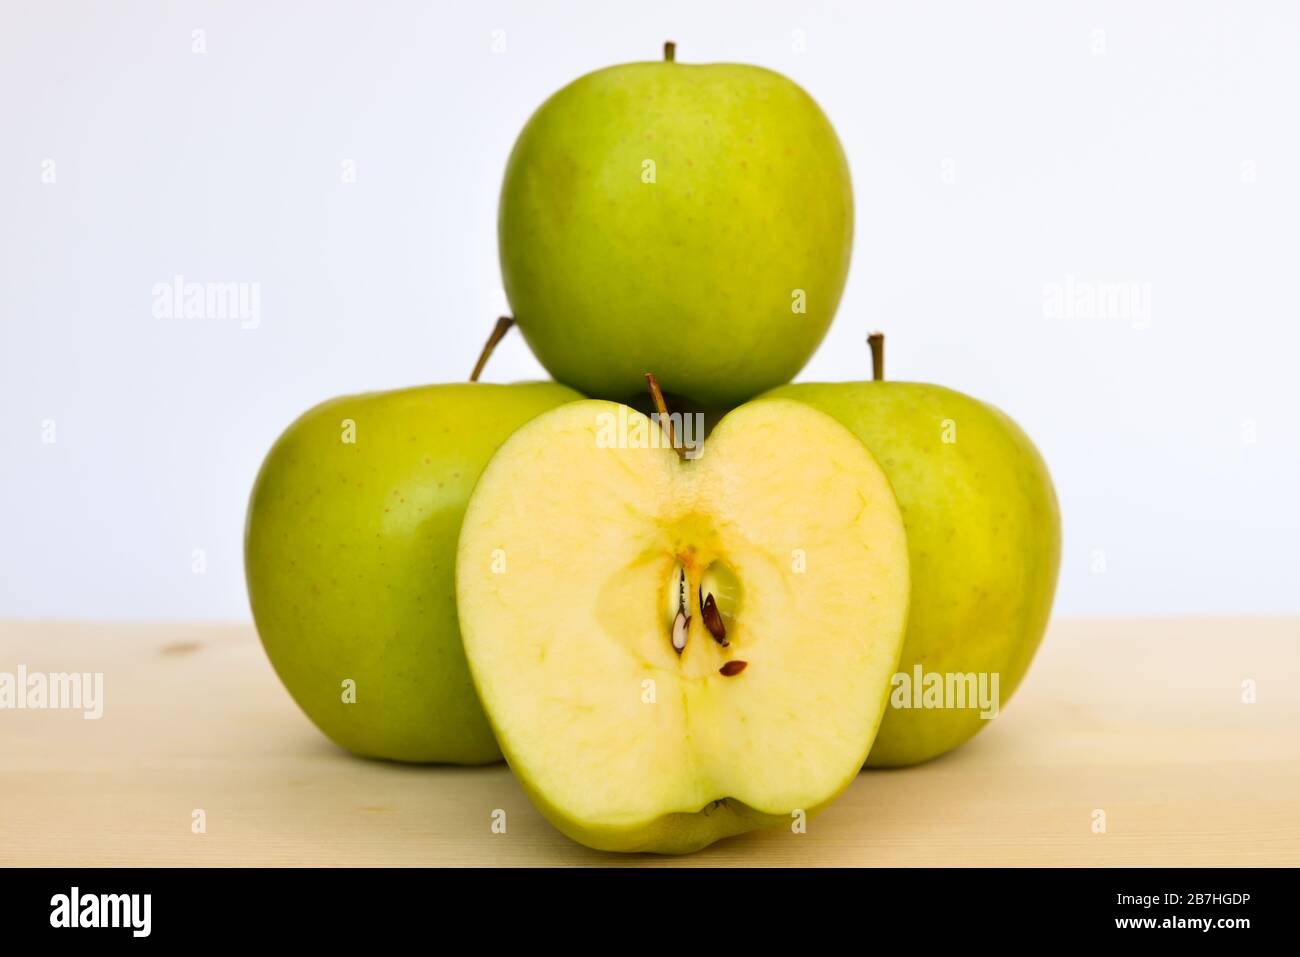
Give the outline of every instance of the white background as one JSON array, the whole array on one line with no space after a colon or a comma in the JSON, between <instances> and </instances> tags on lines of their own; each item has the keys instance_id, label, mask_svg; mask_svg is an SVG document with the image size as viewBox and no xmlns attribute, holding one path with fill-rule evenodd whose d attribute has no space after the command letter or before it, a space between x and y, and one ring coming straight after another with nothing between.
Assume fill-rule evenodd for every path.
<instances>
[{"instance_id":1,"label":"white background","mask_svg":"<svg viewBox=\"0 0 1300 957\"><path fill-rule=\"evenodd\" d=\"M863 334L876 326L888 332L890 377L941 382L1001 405L1034 436L1056 476L1066 541L1056 610L1066 614L1267 613L1300 611L1300 406L1297 283L1300 249L1300 5L1292 3L505 3L2 3L0 37L0 616L247 619L241 552L244 505L260 459L280 430L303 409L334 394L464 378L503 300L495 251L495 214L500 177L514 136L543 97L583 72L622 61L657 58L662 40L676 39L681 61L749 61L785 72L811 92L835 123L851 162L858 204L852 273L836 324L801 379L852 379L868 374ZM261 323L153 318L152 287L178 273L190 280L260 283ZM1150 291L1150 316L1059 317L1046 307L1045 289L1078 284L1133 283ZM486 378L504 381L543 375L518 337L500 348Z\"/></svg>"}]
</instances>

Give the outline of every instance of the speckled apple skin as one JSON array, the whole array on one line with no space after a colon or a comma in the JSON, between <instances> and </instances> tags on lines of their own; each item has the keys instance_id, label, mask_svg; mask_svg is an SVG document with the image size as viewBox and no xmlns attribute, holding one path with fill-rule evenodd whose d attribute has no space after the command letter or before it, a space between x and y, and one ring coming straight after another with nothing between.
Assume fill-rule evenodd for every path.
<instances>
[{"instance_id":1,"label":"speckled apple skin","mask_svg":"<svg viewBox=\"0 0 1300 957\"><path fill-rule=\"evenodd\" d=\"M1045 462L1027 435L1004 412L958 392L934 385L885 381L799 384L776 389L769 395L801 400L833 416L862 439L882 466L897 496L906 526L912 578L909 620L899 671L911 675L919 663L925 673L997 673L1002 708L1021 682L1042 639L1050 614L1060 565L1061 525L1056 494ZM928 760L959 746L989 724L978 708L906 709L889 704L866 765L901 766Z\"/></svg>"},{"instance_id":2,"label":"speckled apple skin","mask_svg":"<svg viewBox=\"0 0 1300 957\"><path fill-rule=\"evenodd\" d=\"M655 371L665 391L686 397L692 406L729 408L794 377L820 343L835 314L847 276L853 232L853 204L849 170L842 147L827 117L808 94L781 74L748 65L653 62L612 67L581 77L549 98L527 122L509 158L499 208L500 256L505 288L520 329L540 361L555 378L594 397L626 401L644 392L644 372Z\"/></svg>"},{"instance_id":3,"label":"speckled apple skin","mask_svg":"<svg viewBox=\"0 0 1300 957\"><path fill-rule=\"evenodd\" d=\"M500 752L472 685L457 623L454 570L459 529L471 491L493 452L518 428L544 411L582 397L555 382L508 385L448 384L336 398L311 409L288 428L269 452L253 488L246 525L245 558L248 591L257 628L270 661L298 705L329 739L357 754L403 761L479 764L501 760ZM355 703L345 702L345 681L355 682ZM349 421L355 442L344 442Z\"/></svg>"}]
</instances>

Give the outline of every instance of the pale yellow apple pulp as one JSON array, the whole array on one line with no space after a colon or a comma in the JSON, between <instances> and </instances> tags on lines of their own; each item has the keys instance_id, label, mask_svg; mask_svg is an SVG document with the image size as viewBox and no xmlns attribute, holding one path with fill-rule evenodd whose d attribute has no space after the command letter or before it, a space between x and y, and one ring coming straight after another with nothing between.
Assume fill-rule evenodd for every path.
<instances>
[{"instance_id":1,"label":"pale yellow apple pulp","mask_svg":"<svg viewBox=\"0 0 1300 957\"><path fill-rule=\"evenodd\" d=\"M908 566L901 514L884 474L860 441L832 418L793 401L760 401L742 406L720 421L697 460L682 462L670 448L631 447L658 429L642 415L613 403L587 400L546 413L510 437L485 471L467 508L456 565L461 628L472 676L508 761L532 799L556 826L580 842L606 850L685 852L757 826L797 822L826 804L853 779L871 744L900 651L907 606ZM725 571L729 646L723 647L704 628L698 605L700 581L710 569ZM670 591L677 566L687 571L690 618L686 647L679 656L671 644ZM611 436L608 425L622 416L633 425L627 437ZM719 673L728 661L747 662L738 675Z\"/></svg>"}]
</instances>

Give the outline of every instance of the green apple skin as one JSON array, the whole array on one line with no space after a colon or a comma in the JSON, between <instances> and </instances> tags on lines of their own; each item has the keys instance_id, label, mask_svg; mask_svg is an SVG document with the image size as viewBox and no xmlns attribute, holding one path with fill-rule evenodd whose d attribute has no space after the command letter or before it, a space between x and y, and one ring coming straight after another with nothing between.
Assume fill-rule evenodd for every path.
<instances>
[{"instance_id":1,"label":"green apple skin","mask_svg":"<svg viewBox=\"0 0 1300 957\"><path fill-rule=\"evenodd\" d=\"M898 671L911 675L918 663L926 673L998 673L1000 702L1005 705L1026 672L1044 634L1050 614L1060 563L1061 535L1058 502L1046 464L1026 434L1000 410L958 392L934 385L885 381L795 384L769 394L803 401L833 416L857 435L876 457L894 488L906 525L912 577L910 618ZM868 757L867 766L906 766L929 760L962 744L989 723L976 709L895 708L890 704Z\"/></svg>"},{"instance_id":2,"label":"green apple skin","mask_svg":"<svg viewBox=\"0 0 1300 957\"><path fill-rule=\"evenodd\" d=\"M668 814L635 831L596 827L567 815L550 802L522 776L515 777L525 793L548 821L570 839L592 849L615 853L657 854L670 856L693 854L721 840L751 832L791 826L793 816L763 813L733 798L717 802L707 812ZM811 820L832 804L854 782L856 774L845 780L842 787L828 800L804 811L806 820Z\"/></svg>"},{"instance_id":3,"label":"green apple skin","mask_svg":"<svg viewBox=\"0 0 1300 957\"><path fill-rule=\"evenodd\" d=\"M246 578L255 622L271 663L295 701L328 738L355 754L401 761L483 765L502 757L474 691L459 633L455 599L454 570L459 529L471 491L493 452L512 432L542 412L582 397L556 383L465 384L430 386L336 398L311 409L289 427L271 449L255 482L248 511L245 541ZM344 703L344 681L355 681L355 703ZM354 442L344 442L346 419L354 423Z\"/></svg>"},{"instance_id":4,"label":"green apple skin","mask_svg":"<svg viewBox=\"0 0 1300 957\"><path fill-rule=\"evenodd\" d=\"M694 407L728 409L794 377L819 345L837 309L850 261L854 209L848 165L832 125L809 95L781 74L747 65L650 62L612 67L583 76L549 98L527 122L509 158L499 208L499 248L505 288L521 333L551 375L592 397L626 401L644 393L644 372L655 371L665 392L688 397Z\"/></svg>"}]
</instances>

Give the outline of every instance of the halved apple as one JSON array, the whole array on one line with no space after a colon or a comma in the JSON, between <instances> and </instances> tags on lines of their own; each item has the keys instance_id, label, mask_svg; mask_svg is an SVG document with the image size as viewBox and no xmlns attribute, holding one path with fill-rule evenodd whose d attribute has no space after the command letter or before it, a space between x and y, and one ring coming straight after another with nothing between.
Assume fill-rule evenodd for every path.
<instances>
[{"instance_id":1,"label":"halved apple","mask_svg":"<svg viewBox=\"0 0 1300 957\"><path fill-rule=\"evenodd\" d=\"M462 633L474 681L504 753L532 801L561 831L591 848L686 853L733 834L811 816L847 786L861 767L879 723L903 642L909 594L907 550L901 513L883 472L858 438L826 414L787 400L763 400L741 406L719 422L697 459L684 460L658 439L658 425L632 409L611 402L580 401L544 414L515 433L493 457L470 499L457 552L457 594Z\"/></svg>"}]
</instances>

